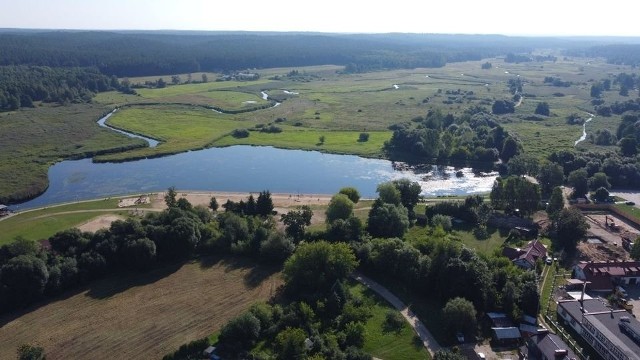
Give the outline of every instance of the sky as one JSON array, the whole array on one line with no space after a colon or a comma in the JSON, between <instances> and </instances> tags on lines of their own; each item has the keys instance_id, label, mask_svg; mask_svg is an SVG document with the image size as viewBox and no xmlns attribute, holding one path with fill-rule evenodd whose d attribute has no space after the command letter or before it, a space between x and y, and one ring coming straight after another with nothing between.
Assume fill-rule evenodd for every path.
<instances>
[{"instance_id":1,"label":"sky","mask_svg":"<svg viewBox=\"0 0 640 360\"><path fill-rule=\"evenodd\" d=\"M640 36L640 28L637 24L640 2L633 0L537 0L521 1L489 0L319 0L315 1L297 0L256 1L252 0L0 0L0 28L123 30L215 30L336 32L345 33L385 33L394 32L417 33L432 33L576 36Z\"/></svg>"}]
</instances>

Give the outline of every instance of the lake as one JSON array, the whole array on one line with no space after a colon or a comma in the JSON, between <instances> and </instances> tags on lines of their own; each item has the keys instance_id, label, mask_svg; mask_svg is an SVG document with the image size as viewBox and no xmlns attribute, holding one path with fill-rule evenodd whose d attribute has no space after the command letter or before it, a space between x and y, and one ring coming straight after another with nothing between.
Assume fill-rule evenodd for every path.
<instances>
[{"instance_id":1,"label":"lake","mask_svg":"<svg viewBox=\"0 0 640 360\"><path fill-rule=\"evenodd\" d=\"M94 163L89 159L65 161L53 165L49 170L49 186L44 194L30 201L13 206L12 210L47 206L52 204L138 193L162 192L172 185L182 191L212 191L255 192L266 190L277 193L333 194L346 185L356 187L364 198L376 197L376 188L379 183L400 178L408 178L421 184L423 195L460 195L489 192L497 173L475 176L470 168L459 169L439 166L428 166L425 172L408 169L400 170L389 160L369 159L356 156L328 154L315 151L287 150L270 147L232 146L224 148L213 148L182 153L165 157L118 163ZM462 177L456 176L457 171Z\"/></svg>"}]
</instances>

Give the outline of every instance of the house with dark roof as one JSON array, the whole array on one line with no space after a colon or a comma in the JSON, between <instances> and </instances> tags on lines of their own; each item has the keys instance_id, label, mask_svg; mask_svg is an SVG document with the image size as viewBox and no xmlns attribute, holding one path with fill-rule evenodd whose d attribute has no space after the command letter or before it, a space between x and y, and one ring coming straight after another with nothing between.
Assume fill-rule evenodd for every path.
<instances>
[{"instance_id":1,"label":"house with dark roof","mask_svg":"<svg viewBox=\"0 0 640 360\"><path fill-rule=\"evenodd\" d=\"M520 355L522 359L533 360L565 360L580 359L560 337L545 330L538 333L526 339L526 345L520 348Z\"/></svg>"},{"instance_id":2,"label":"house with dark roof","mask_svg":"<svg viewBox=\"0 0 640 360\"><path fill-rule=\"evenodd\" d=\"M502 254L511 260L516 265L527 270L535 268L536 262L539 259L544 259L547 255L546 247L537 239L535 239L526 244L523 248L515 248L507 247L503 248Z\"/></svg>"},{"instance_id":3,"label":"house with dark roof","mask_svg":"<svg viewBox=\"0 0 640 360\"><path fill-rule=\"evenodd\" d=\"M559 301L557 311L559 316L568 324L587 342L594 348L603 359L630 360L640 360L640 322L631 316L624 310L615 310L609 307L600 299L581 300L575 300Z\"/></svg>"},{"instance_id":4,"label":"house with dark roof","mask_svg":"<svg viewBox=\"0 0 640 360\"><path fill-rule=\"evenodd\" d=\"M633 285L640 284L640 262L636 261L617 261L594 262L587 262L583 261L576 265L573 270L574 278L587 281L587 289L592 291L603 292L609 292L613 291L616 284L627 285Z\"/></svg>"}]
</instances>

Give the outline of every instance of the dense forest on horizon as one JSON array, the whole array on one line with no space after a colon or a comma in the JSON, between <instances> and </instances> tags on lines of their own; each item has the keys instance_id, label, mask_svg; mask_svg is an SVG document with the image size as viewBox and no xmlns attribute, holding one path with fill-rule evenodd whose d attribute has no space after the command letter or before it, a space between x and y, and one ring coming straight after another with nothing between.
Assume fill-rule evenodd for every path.
<instances>
[{"instance_id":1,"label":"dense forest on horizon","mask_svg":"<svg viewBox=\"0 0 640 360\"><path fill-rule=\"evenodd\" d=\"M349 68L358 71L400 68L441 67L450 62L474 60L513 53L529 53L542 45L563 48L580 47L597 44L596 40L581 41L565 39L511 37L496 35L381 34L280 33L260 32L141 32L73 31L33 31L5 30L0 32L0 65L25 65L59 67L97 67L103 74L127 77L205 71L227 71L244 69L333 64L338 65L353 65Z\"/></svg>"}]
</instances>

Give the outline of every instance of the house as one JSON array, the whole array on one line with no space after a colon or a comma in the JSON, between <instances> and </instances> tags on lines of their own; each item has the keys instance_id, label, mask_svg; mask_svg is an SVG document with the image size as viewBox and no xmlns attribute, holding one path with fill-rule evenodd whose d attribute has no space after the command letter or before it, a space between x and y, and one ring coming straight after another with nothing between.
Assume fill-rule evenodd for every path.
<instances>
[{"instance_id":1,"label":"house","mask_svg":"<svg viewBox=\"0 0 640 360\"><path fill-rule=\"evenodd\" d=\"M630 360L640 360L640 322L631 316L624 310L615 310L608 307L606 303L599 299L581 300L575 300L559 301L557 311L559 316L581 336L603 359Z\"/></svg>"},{"instance_id":2,"label":"house","mask_svg":"<svg viewBox=\"0 0 640 360\"><path fill-rule=\"evenodd\" d=\"M502 254L510 259L515 265L528 270L534 268L538 259L544 259L547 255L547 251L545 245L537 239L535 239L526 244L524 248L515 248L507 247L503 248Z\"/></svg>"},{"instance_id":3,"label":"house","mask_svg":"<svg viewBox=\"0 0 640 360\"><path fill-rule=\"evenodd\" d=\"M520 350L520 355L522 359L533 360L564 360L579 359L578 357L561 338L556 335L544 330L528 338L525 345Z\"/></svg>"},{"instance_id":4,"label":"house","mask_svg":"<svg viewBox=\"0 0 640 360\"><path fill-rule=\"evenodd\" d=\"M576 265L573 270L574 278L587 281L587 289L597 292L612 292L616 284L627 285L635 285L640 283L640 262L636 261L617 261L592 262L587 262L583 261Z\"/></svg>"}]
</instances>

